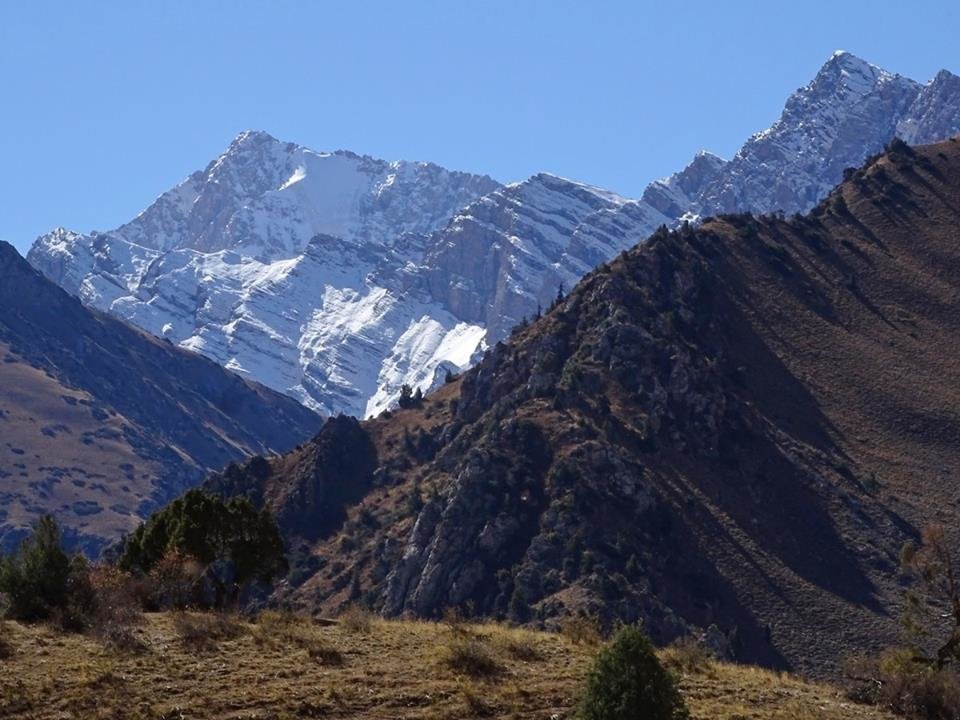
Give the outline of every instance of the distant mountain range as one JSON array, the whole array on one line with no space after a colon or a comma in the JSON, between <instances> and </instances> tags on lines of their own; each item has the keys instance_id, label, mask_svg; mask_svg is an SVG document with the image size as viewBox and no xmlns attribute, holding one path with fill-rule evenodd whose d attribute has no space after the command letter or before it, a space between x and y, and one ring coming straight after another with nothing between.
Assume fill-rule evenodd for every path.
<instances>
[{"instance_id":1,"label":"distant mountain range","mask_svg":"<svg viewBox=\"0 0 960 720\"><path fill-rule=\"evenodd\" d=\"M319 413L371 416L393 405L404 383L428 390L439 385L447 373L465 370L516 325L600 263L639 243L658 227L735 210L796 212L808 210L842 178L843 171L882 149L895 135L916 143L946 138L960 130L960 79L944 70L926 85L886 72L842 51L830 58L811 83L790 96L780 119L771 128L751 137L731 161L701 152L684 171L650 185L640 200L629 200L607 191L543 173L505 187L487 177L449 171L428 163L386 162L346 152L320 153L255 132L242 133L219 158L159 198L131 222L113 231L82 234L60 228L36 240L27 259L48 277L91 306L109 312L296 399Z\"/></svg>"},{"instance_id":2,"label":"distant mountain range","mask_svg":"<svg viewBox=\"0 0 960 720\"><path fill-rule=\"evenodd\" d=\"M290 551L292 570L274 598L324 614L359 601L387 615L438 616L448 608L553 627L565 616L584 613L608 622L640 620L659 643L711 625L716 646L743 660L828 675L849 655L897 642L905 593L898 570L900 548L925 522L940 521L954 528L960 479L960 363L952 350L960 345L960 139L914 148L899 142L854 172L809 214L784 217L731 214L655 235L588 274L557 306L492 349L479 364L413 406L364 421L332 417L316 437L285 456L253 460L211 476L206 487L228 495L242 494L273 507Z\"/></svg>"},{"instance_id":3,"label":"distant mountain range","mask_svg":"<svg viewBox=\"0 0 960 720\"><path fill-rule=\"evenodd\" d=\"M881 69L841 50L829 59L811 83L795 92L787 101L780 119L770 128L751 137L729 162L703 152L683 171L651 185L644 193L644 200L672 218L696 218L737 211L795 213L810 210L841 180L844 169L859 167L865 158L882 149L894 136L912 144L924 144L946 139L960 132L960 78L943 69L925 85Z\"/></svg>"},{"instance_id":4,"label":"distant mountain range","mask_svg":"<svg viewBox=\"0 0 960 720\"><path fill-rule=\"evenodd\" d=\"M11 550L41 514L54 513L64 529L69 544L93 556L133 528L150 511L200 481L208 472L251 454L287 451L316 432L322 419L292 399L230 373L212 361L155 338L112 317L86 307L38 273L9 244L0 243L0 552Z\"/></svg>"}]
</instances>

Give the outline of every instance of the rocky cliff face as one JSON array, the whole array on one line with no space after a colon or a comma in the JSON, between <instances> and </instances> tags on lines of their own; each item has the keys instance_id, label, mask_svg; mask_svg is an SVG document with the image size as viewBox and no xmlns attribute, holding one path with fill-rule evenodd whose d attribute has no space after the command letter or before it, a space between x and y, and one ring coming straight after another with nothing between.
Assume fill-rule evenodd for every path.
<instances>
[{"instance_id":1,"label":"rocky cliff face","mask_svg":"<svg viewBox=\"0 0 960 720\"><path fill-rule=\"evenodd\" d=\"M10 245L0 243L0 442L0 548L9 550L43 512L56 514L72 544L94 555L105 544L115 541L155 507L200 481L205 474L232 460L254 453L286 451L315 432L321 419L290 398L244 380L204 358L185 351L84 306L31 268Z\"/></svg>"},{"instance_id":2,"label":"rocky cliff face","mask_svg":"<svg viewBox=\"0 0 960 720\"><path fill-rule=\"evenodd\" d=\"M591 273L544 317L493 348L477 366L413 407L359 424L341 419L327 426L330 438L236 474L226 488L274 503L278 514L341 516L340 522L285 527L296 567L277 596L322 612L360 600L387 614L437 615L447 607L549 625L566 614L588 612L606 621L642 619L657 641L713 625L736 657L823 673L852 651L895 639L902 592L897 576L899 546L922 522L950 515L960 469L957 404L960 368L948 352L960 336L955 306L960 272L960 142L912 149L901 143L850 178L810 215L784 220L733 214L673 232L664 231ZM346 501L324 480L347 475L363 497Z\"/></svg>"},{"instance_id":3,"label":"rocky cliff face","mask_svg":"<svg viewBox=\"0 0 960 720\"><path fill-rule=\"evenodd\" d=\"M111 232L83 235L60 229L38 239L27 258L47 276L93 307L108 311L178 345L206 355L226 367L290 395L324 415L344 411L361 416L382 409L406 382L429 387L436 374L466 366L483 338L483 330L462 321L422 294L408 294L410 269L419 266L426 237L468 202L500 186L488 177L452 172L428 163L387 162L346 152L320 153L254 131L240 134L222 156L159 198L133 221Z\"/></svg>"},{"instance_id":4,"label":"rocky cliff face","mask_svg":"<svg viewBox=\"0 0 960 720\"><path fill-rule=\"evenodd\" d=\"M423 274L431 296L461 319L486 327L491 340L504 337L514 325L535 314L538 305L544 307L556 296L559 287L571 288L585 272L645 238L668 218L642 203L631 202L612 193L550 175L542 174L484 196L457 213L446 227L431 236L424 260Z\"/></svg>"},{"instance_id":5,"label":"rocky cliff face","mask_svg":"<svg viewBox=\"0 0 960 720\"><path fill-rule=\"evenodd\" d=\"M957 135L960 131L960 77L942 69L931 82L922 88L906 114L898 123L896 135L911 144L927 144Z\"/></svg>"},{"instance_id":6,"label":"rocky cliff face","mask_svg":"<svg viewBox=\"0 0 960 720\"><path fill-rule=\"evenodd\" d=\"M468 368L476 354L555 295L559 286L571 287L585 271L645 237L667 218L641 203L631 203L609 192L543 174L503 189L489 178L452 172L427 163L385 162L344 152L322 154L251 131L240 135L220 158L164 195L132 222L112 232L84 235L60 229L36 240L28 259L47 276L84 301L292 396L322 414L374 415L394 403L403 383L430 390L447 374Z\"/></svg>"}]
</instances>

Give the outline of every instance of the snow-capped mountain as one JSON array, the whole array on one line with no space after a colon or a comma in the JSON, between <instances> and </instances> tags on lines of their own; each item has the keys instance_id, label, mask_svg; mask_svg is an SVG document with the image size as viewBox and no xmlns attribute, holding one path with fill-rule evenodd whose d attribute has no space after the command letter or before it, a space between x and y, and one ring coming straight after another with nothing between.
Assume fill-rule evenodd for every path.
<instances>
[{"instance_id":1,"label":"snow-capped mountain","mask_svg":"<svg viewBox=\"0 0 960 720\"><path fill-rule=\"evenodd\" d=\"M83 234L58 229L36 241L28 257L46 275L86 302L294 397L320 413L374 414L390 406L405 383L427 390L470 365L473 357L564 284L569 289L587 269L647 236L666 217L609 192L545 174L505 187L486 177L448 171L428 163L386 162L345 152L319 153L253 131L239 135L221 157L158 199L131 222L111 232Z\"/></svg>"},{"instance_id":2,"label":"snow-capped mountain","mask_svg":"<svg viewBox=\"0 0 960 720\"><path fill-rule=\"evenodd\" d=\"M487 177L450 171L429 163L387 162L347 152L321 153L256 132L241 133L220 157L159 198L132 221L111 232L82 234L60 228L37 239L27 257L39 270L86 303L108 311L293 397L321 413L375 414L392 405L404 383L427 390L473 362L478 352L505 336L513 325L549 303L560 286L570 288L589 270L642 240L658 227L728 211L802 211L810 208L840 180L846 167L857 166L897 135L916 144L946 138L960 131L960 79L945 70L925 85L886 72L845 52L835 53L810 83L789 97L782 115L772 127L751 137L731 161L701 151L684 170L648 186L641 200L629 200L602 189L543 173L505 187Z\"/></svg>"},{"instance_id":3,"label":"snow-capped mountain","mask_svg":"<svg viewBox=\"0 0 960 720\"><path fill-rule=\"evenodd\" d=\"M377 393L396 394L404 381L428 386L438 365L455 370L466 366L483 338L483 329L461 322L445 310L402 291L408 269L419 267L425 239L463 205L501 186L488 177L450 171L428 163L386 162L345 152L320 153L279 141L260 131L240 134L223 155L162 196L131 222L111 232L84 235L60 229L38 239L27 258L54 281L86 302L291 395L318 412L365 414L384 405Z\"/></svg>"},{"instance_id":4,"label":"snow-capped mountain","mask_svg":"<svg viewBox=\"0 0 960 720\"><path fill-rule=\"evenodd\" d=\"M839 50L826 62L813 80L789 97L782 114L770 128L752 136L729 162L701 153L685 170L648 187L643 199L674 219L704 217L726 212L803 212L810 209L842 179L844 168L860 166L866 158L880 151L895 135L915 145L941 140L960 132L960 78L944 70L926 85L885 71L849 53Z\"/></svg>"}]
</instances>

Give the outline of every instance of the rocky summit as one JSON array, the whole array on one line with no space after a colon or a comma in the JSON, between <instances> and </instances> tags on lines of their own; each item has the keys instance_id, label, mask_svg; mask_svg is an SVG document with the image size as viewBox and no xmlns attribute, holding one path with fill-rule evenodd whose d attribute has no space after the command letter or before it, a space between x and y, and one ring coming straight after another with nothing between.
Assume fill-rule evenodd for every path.
<instances>
[{"instance_id":1,"label":"rocky summit","mask_svg":"<svg viewBox=\"0 0 960 720\"><path fill-rule=\"evenodd\" d=\"M859 167L867 157L879 151L896 136L913 145L947 139L960 132L960 78L945 70L925 85L886 71L842 50L835 52L812 81L789 97L780 118L769 128L752 136L729 162L701 152L687 168L665 180L650 184L643 199L675 219L699 219L729 211L804 213L817 204L842 178L844 169Z\"/></svg>"}]
</instances>

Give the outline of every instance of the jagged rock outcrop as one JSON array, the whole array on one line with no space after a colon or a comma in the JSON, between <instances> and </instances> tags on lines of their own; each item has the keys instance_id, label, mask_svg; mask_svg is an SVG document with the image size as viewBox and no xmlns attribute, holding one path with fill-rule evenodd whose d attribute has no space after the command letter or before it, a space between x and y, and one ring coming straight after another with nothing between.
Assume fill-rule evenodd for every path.
<instances>
[{"instance_id":1,"label":"jagged rock outcrop","mask_svg":"<svg viewBox=\"0 0 960 720\"><path fill-rule=\"evenodd\" d=\"M674 219L704 218L724 212L805 212L818 203L842 179L844 169L857 166L882 149L896 136L910 143L927 143L944 140L960 131L960 78L944 70L926 85L888 72L846 52L838 51L826 62L814 79L790 97L779 120L769 128L751 137L728 163L700 153L686 170L650 186L643 198Z\"/></svg>"},{"instance_id":2,"label":"jagged rock outcrop","mask_svg":"<svg viewBox=\"0 0 960 720\"><path fill-rule=\"evenodd\" d=\"M491 341L502 338L523 319L533 317L538 307L548 306L562 285L568 289L588 270L642 240L668 219L643 203L631 202L609 192L544 173L518 184L510 185L483 197L458 212L447 226L430 238L422 272L431 296L461 319L484 326Z\"/></svg>"},{"instance_id":3,"label":"jagged rock outcrop","mask_svg":"<svg viewBox=\"0 0 960 720\"><path fill-rule=\"evenodd\" d=\"M306 451L296 456L296 462L285 465L281 479L274 478L270 465L263 457L257 456L242 464L233 463L224 470L207 478L204 485L211 491L226 495L245 495L258 505L267 504L278 509L276 518L286 534L310 542L326 537L346 520L345 509L357 503L370 488L377 465L376 448L355 418L341 415L328 419L318 433L306 446Z\"/></svg>"},{"instance_id":4,"label":"jagged rock outcrop","mask_svg":"<svg viewBox=\"0 0 960 720\"><path fill-rule=\"evenodd\" d=\"M910 144L927 144L957 135L960 131L960 77L946 70L941 70L930 83L922 88L903 119L897 125L897 136Z\"/></svg>"}]
</instances>

